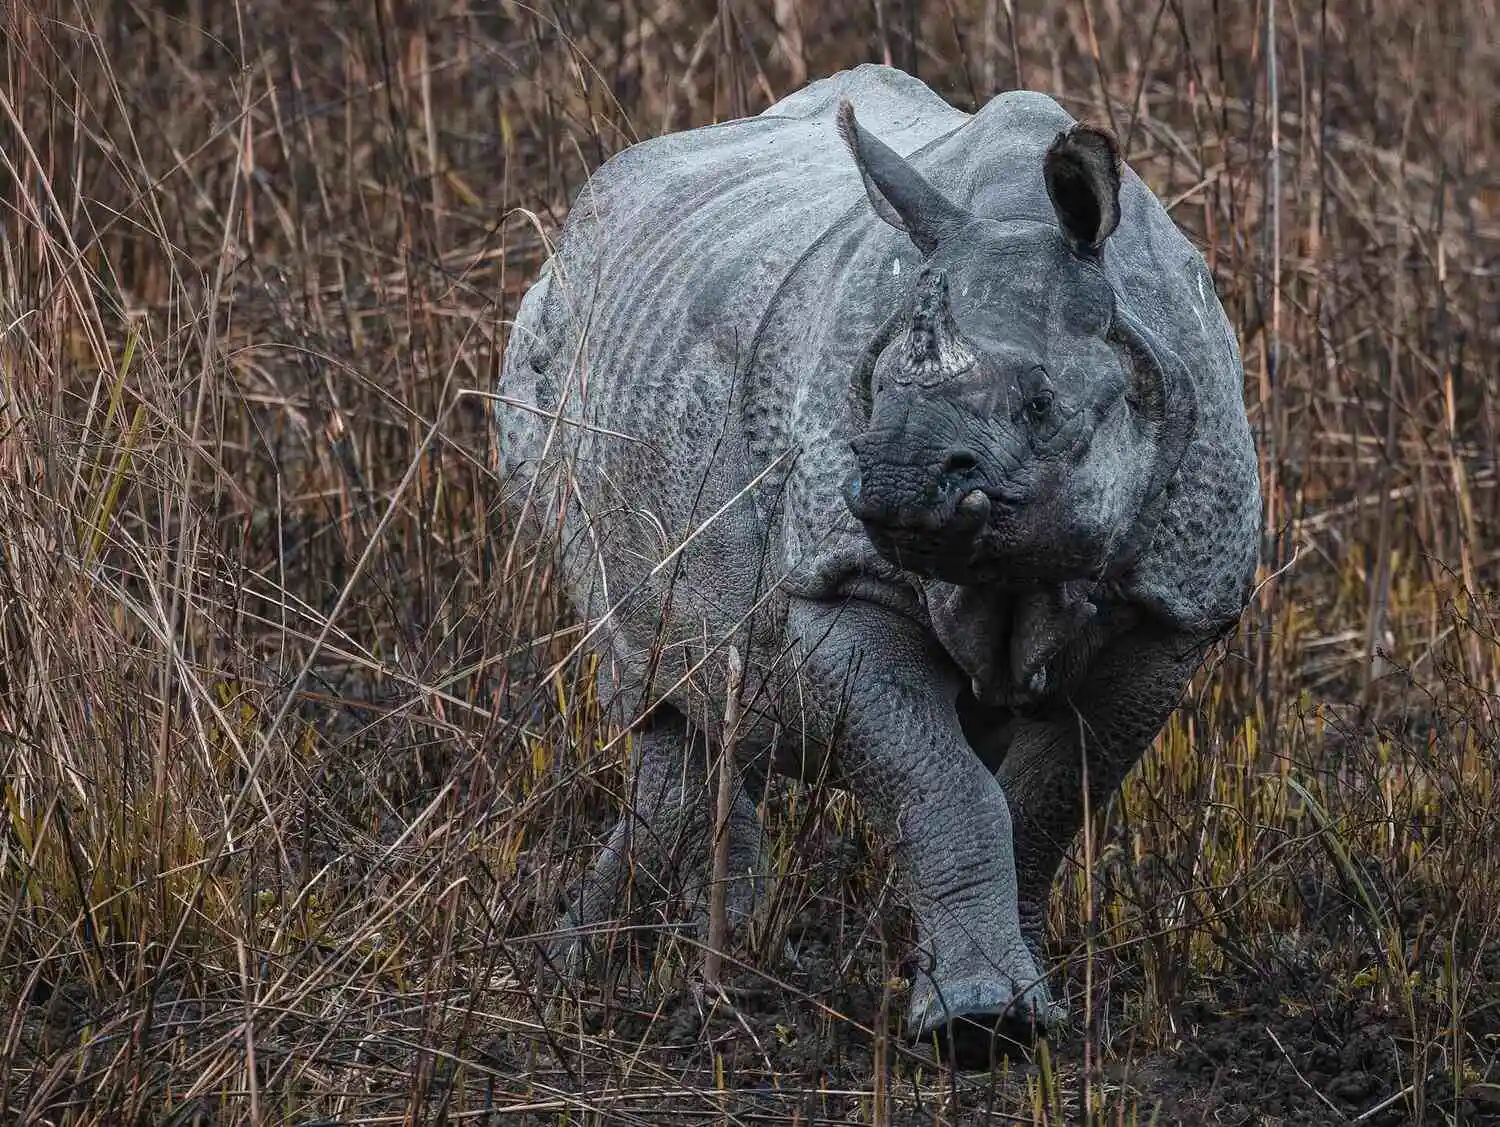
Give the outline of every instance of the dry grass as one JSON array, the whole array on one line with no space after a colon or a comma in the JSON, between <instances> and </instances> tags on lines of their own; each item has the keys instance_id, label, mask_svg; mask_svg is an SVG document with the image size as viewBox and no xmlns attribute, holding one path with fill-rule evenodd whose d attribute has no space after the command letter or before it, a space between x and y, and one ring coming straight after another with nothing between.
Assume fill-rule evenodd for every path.
<instances>
[{"instance_id":1,"label":"dry grass","mask_svg":"<svg viewBox=\"0 0 1500 1127\"><path fill-rule=\"evenodd\" d=\"M1224 4L1202 0L1087 0L1037 13L1005 0L568 1L537 10L506 0L18 2L0 7L0 787L0 1119L36 1123L693 1122L1476 1122L1500 1108L1500 536L1500 12L1492 0ZM1267 493L1264 582L1255 608L1116 802L1097 816L1053 902L1055 953L1076 1018L1073 1036L1006 1075L954 1077L898 1046L901 923L886 857L840 794L796 788L769 813L781 880L727 995L693 988L696 955L674 940L643 975L558 994L540 985L532 942L617 808L622 748L594 712L583 662L539 678L576 640L541 571L520 567L496 500L483 405L518 297L586 170L633 139L761 108L799 79L882 56L914 69L962 106L1017 82L1059 93L1076 113L1114 122L1139 168L1206 252L1241 338Z\"/></svg>"}]
</instances>

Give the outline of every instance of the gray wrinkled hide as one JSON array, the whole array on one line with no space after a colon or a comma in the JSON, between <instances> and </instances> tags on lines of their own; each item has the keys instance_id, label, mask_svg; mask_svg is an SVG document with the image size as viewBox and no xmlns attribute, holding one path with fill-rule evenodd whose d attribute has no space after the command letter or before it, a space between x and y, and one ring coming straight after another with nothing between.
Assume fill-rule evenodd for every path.
<instances>
[{"instance_id":1,"label":"gray wrinkled hide","mask_svg":"<svg viewBox=\"0 0 1500 1127\"><path fill-rule=\"evenodd\" d=\"M596 173L576 201L557 250L522 303L505 359L497 418L509 499L529 534L559 547L572 602L616 661L603 680L633 710L665 700L671 721L716 740L724 704L723 647L732 641L746 656L750 730L740 753L749 780L766 752L795 774L832 773L899 842L930 972L914 989L912 1021L924 1033L947 1015L996 1015L1018 999L1044 1020L1053 1011L1035 963L1049 884L1079 820L1085 765L1092 801L1101 802L1156 735L1209 642L1242 612L1254 567L1260 504L1236 345L1203 261L1133 171L1125 171L1119 228L1106 246L1106 272L1120 300L1183 360L1197 387L1197 425L1150 548L1091 619L1057 594L1066 621L1087 621L1048 702L1023 714L955 711L973 663L938 644L928 606L982 606L985 598L900 573L876 557L839 493L852 468L848 373L881 324L900 304L921 258L905 236L877 218L833 123L840 97L851 99L864 129L904 156L950 199L980 216L1055 222L1040 172L1044 150L1073 120L1046 95L1002 93L973 116L958 112L909 75L870 65L812 84L757 117L650 140L619 154ZM601 861L574 922L606 915L622 880L630 824L660 837L663 803L640 802ZM636 786L692 803L660 780L689 776L692 736L643 728ZM754 865L755 843L735 841L735 865Z\"/></svg>"}]
</instances>

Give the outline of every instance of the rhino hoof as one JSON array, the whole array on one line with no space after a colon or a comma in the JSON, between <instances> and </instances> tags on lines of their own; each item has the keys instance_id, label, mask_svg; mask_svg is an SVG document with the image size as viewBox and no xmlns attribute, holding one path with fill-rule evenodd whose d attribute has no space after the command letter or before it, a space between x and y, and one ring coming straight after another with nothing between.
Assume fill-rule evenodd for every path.
<instances>
[{"instance_id":1,"label":"rhino hoof","mask_svg":"<svg viewBox=\"0 0 1500 1127\"><path fill-rule=\"evenodd\" d=\"M930 993L917 1013L918 1000L914 999L911 1027L916 1030L916 1042L929 1045L936 1038L939 1056L959 1070L984 1070L1004 1059L1018 1057L1033 1046L1038 1039L1057 1034L1066 1023L1066 1008L1050 1000L1044 987L1035 986L1018 996L1000 982L955 984Z\"/></svg>"},{"instance_id":2,"label":"rhino hoof","mask_svg":"<svg viewBox=\"0 0 1500 1127\"><path fill-rule=\"evenodd\" d=\"M1044 1033L1031 1013L1016 1007L1011 1007L1000 1013L971 1013L958 1016L934 1030L939 1057L961 1071L987 1070L1003 1060L1016 1058L1026 1053Z\"/></svg>"}]
</instances>

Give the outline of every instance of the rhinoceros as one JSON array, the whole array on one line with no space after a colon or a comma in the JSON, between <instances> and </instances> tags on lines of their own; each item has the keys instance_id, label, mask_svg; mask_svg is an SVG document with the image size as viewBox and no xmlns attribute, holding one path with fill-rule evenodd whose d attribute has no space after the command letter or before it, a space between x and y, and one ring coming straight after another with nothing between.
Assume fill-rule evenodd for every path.
<instances>
[{"instance_id":1,"label":"rhinoceros","mask_svg":"<svg viewBox=\"0 0 1500 1127\"><path fill-rule=\"evenodd\" d=\"M1048 95L1011 90L968 115L901 70L867 65L810 84L756 116L655 138L625 149L591 175L513 322L497 391L498 458L515 524L552 563L600 661L600 693L631 724L628 806L564 915L552 954L577 973L591 933L616 915L625 891L672 887L700 903L710 848L711 766L725 738L726 692L737 690L727 901L732 925L753 913L763 860L757 802L768 769L849 789L864 816L893 843L917 934L906 1032L967 1060L1034 1039L1067 1018L1041 970L1049 889L1086 809L1101 809L1173 712L1202 657L1238 620L1251 594L1262 508L1237 344L1204 261L1103 131L1076 122Z\"/></svg>"}]
</instances>

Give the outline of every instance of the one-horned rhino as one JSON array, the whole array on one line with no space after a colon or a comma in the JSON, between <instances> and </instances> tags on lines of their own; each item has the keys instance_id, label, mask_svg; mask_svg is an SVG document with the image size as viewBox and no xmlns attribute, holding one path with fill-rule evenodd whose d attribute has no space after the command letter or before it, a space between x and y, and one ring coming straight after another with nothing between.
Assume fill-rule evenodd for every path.
<instances>
[{"instance_id":1,"label":"one-horned rhino","mask_svg":"<svg viewBox=\"0 0 1500 1127\"><path fill-rule=\"evenodd\" d=\"M727 685L739 685L735 792L729 819L731 920L751 912L761 862L757 801L767 768L848 788L896 849L919 939L907 1032L942 1040L964 1059L989 1052L994 1035L1024 1043L1062 1014L1039 967L1049 887L1089 803L1099 809L1162 728L1207 649L1239 619L1252 587L1261 503L1237 346L1204 262L1103 132L1080 125L1044 94L1005 92L969 116L899 70L868 65L809 85L758 116L648 140L611 158L580 191L555 251L522 301L505 355L497 409L500 463L518 525L555 557L569 598L601 655L600 690L634 723L627 811L581 885L552 953L575 967L589 931L618 913L623 891L668 890L701 902L708 854L709 766L723 738ZM743 679L728 677L731 650L743 659Z\"/></svg>"}]
</instances>

